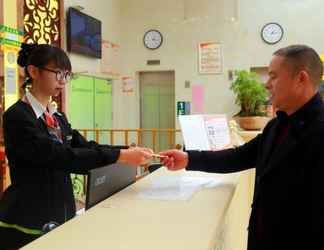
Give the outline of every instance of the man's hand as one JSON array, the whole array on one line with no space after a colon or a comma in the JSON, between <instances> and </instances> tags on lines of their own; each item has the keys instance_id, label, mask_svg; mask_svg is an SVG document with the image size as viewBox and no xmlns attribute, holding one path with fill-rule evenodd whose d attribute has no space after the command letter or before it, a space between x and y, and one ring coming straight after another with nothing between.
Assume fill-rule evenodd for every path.
<instances>
[{"instance_id":1,"label":"man's hand","mask_svg":"<svg viewBox=\"0 0 324 250\"><path fill-rule=\"evenodd\" d=\"M188 164L188 154L185 152L177 150L169 150L161 152L158 154L163 157L160 158L161 163L169 169L169 170L174 171L184 169Z\"/></svg>"}]
</instances>

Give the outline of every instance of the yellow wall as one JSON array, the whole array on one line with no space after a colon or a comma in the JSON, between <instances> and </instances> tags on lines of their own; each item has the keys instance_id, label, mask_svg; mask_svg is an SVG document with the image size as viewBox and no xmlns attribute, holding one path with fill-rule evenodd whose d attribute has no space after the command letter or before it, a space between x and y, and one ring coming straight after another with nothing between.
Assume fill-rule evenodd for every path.
<instances>
[{"instance_id":1,"label":"yellow wall","mask_svg":"<svg viewBox=\"0 0 324 250\"><path fill-rule=\"evenodd\" d=\"M324 65L324 54L321 54L320 57ZM324 74L323 72L322 80L324 80Z\"/></svg>"},{"instance_id":2,"label":"yellow wall","mask_svg":"<svg viewBox=\"0 0 324 250\"><path fill-rule=\"evenodd\" d=\"M6 109L16 102L18 98L18 67L16 62L17 58L17 53L19 48L7 45L2 45L1 48L4 53L4 61L3 65L4 69L4 93L5 97L4 104L4 108ZM3 3L3 13L4 21L3 25L12 28L17 29L17 9L16 0L4 0ZM9 94L8 90L8 79L9 79L7 74L8 70L11 70L11 79L15 79L14 84ZM6 171L5 187L6 185L7 187L10 183L9 171Z\"/></svg>"},{"instance_id":3,"label":"yellow wall","mask_svg":"<svg viewBox=\"0 0 324 250\"><path fill-rule=\"evenodd\" d=\"M18 70L16 62L18 48L6 45L3 45L2 48L4 52L4 71L5 79L4 77L5 91L5 109L6 109L16 102L18 97ZM6 0L3 2L4 16L4 25L16 29L17 27L17 9L16 0ZM14 75L15 79L15 90L8 93L7 85L8 81L7 70L11 69Z\"/></svg>"}]
</instances>

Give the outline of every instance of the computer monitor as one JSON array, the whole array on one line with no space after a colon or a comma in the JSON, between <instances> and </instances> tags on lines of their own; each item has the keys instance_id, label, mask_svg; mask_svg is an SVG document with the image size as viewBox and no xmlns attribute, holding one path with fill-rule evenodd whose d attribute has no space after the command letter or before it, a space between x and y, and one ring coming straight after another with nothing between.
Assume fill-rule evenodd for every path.
<instances>
[{"instance_id":1,"label":"computer monitor","mask_svg":"<svg viewBox=\"0 0 324 250\"><path fill-rule=\"evenodd\" d=\"M86 210L112 195L128 186L136 181L137 168L117 163L100 168L94 169L89 172L87 185L86 204Z\"/></svg>"}]
</instances>

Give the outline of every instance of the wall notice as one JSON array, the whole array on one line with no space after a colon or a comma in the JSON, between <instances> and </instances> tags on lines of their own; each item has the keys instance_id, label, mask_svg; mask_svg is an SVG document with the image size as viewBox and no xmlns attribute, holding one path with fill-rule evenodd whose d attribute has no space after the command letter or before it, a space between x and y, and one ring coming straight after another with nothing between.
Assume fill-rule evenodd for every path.
<instances>
[{"instance_id":1,"label":"wall notice","mask_svg":"<svg viewBox=\"0 0 324 250\"><path fill-rule=\"evenodd\" d=\"M214 42L210 42L208 43L200 43L198 48L199 52L199 57L198 55L199 61L199 73L202 74L222 74L223 72L223 61L222 48L221 44Z\"/></svg>"}]
</instances>

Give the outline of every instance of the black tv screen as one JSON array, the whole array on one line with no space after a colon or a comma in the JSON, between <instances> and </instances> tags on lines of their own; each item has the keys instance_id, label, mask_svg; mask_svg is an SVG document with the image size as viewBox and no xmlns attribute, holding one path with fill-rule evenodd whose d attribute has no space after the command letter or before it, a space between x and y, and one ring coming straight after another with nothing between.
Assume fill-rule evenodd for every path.
<instances>
[{"instance_id":1,"label":"black tv screen","mask_svg":"<svg viewBox=\"0 0 324 250\"><path fill-rule=\"evenodd\" d=\"M73 8L69 8L67 18L67 47L68 51L77 53L87 55L92 57L101 58L101 41L102 43L101 34L101 21L100 21L77 10Z\"/></svg>"}]
</instances>

